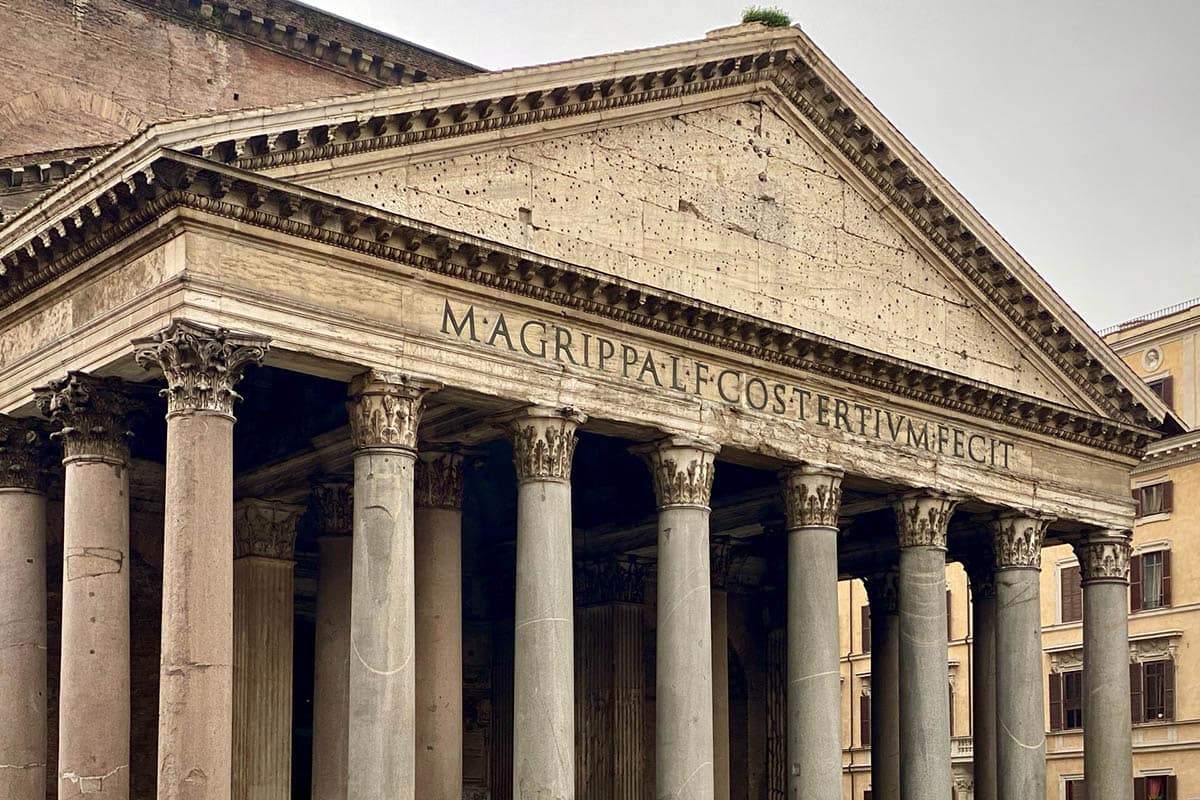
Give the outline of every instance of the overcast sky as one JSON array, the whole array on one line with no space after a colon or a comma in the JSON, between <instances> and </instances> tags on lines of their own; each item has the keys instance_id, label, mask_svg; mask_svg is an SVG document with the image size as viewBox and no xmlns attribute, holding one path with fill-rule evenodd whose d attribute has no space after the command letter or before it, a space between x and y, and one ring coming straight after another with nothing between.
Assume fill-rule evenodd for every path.
<instances>
[{"instance_id":1,"label":"overcast sky","mask_svg":"<svg viewBox=\"0 0 1200 800\"><path fill-rule=\"evenodd\" d=\"M1093 326L1101 327L1200 295L1200 4L1187 0L785 0L778 3L921 151ZM577 0L307 0L327 10L494 70L703 37L706 30L737 22L745 3L726 0L611 0L602 3Z\"/></svg>"}]
</instances>

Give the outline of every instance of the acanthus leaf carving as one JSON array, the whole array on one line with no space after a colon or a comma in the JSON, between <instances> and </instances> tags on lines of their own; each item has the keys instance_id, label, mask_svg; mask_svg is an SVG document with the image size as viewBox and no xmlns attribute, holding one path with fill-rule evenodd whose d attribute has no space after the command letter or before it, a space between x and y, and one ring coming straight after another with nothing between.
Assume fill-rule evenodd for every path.
<instances>
[{"instance_id":1,"label":"acanthus leaf carving","mask_svg":"<svg viewBox=\"0 0 1200 800\"><path fill-rule=\"evenodd\" d=\"M319 536L347 537L352 535L353 525L353 489L350 481L336 480L321 480L312 486L312 500L316 515Z\"/></svg>"},{"instance_id":2,"label":"acanthus leaf carving","mask_svg":"<svg viewBox=\"0 0 1200 800\"><path fill-rule=\"evenodd\" d=\"M805 464L783 473L781 477L783 499L789 528L820 527L837 528L842 493L841 486L843 472L840 468L810 464Z\"/></svg>"},{"instance_id":3,"label":"acanthus leaf carving","mask_svg":"<svg viewBox=\"0 0 1200 800\"><path fill-rule=\"evenodd\" d=\"M675 506L688 506L709 507L715 470L715 457L720 448L710 440L676 436L671 436L650 444L633 448L633 452L643 457L651 472L659 509Z\"/></svg>"},{"instance_id":4,"label":"acanthus leaf carving","mask_svg":"<svg viewBox=\"0 0 1200 800\"><path fill-rule=\"evenodd\" d=\"M151 336L134 340L135 359L145 369L160 368L168 385L161 393L167 400L167 416L188 413L214 413L232 417L234 404L242 398L234 389L248 366L260 364L270 346L267 337L232 332L224 328L206 326L187 320L174 320L167 328Z\"/></svg>"},{"instance_id":5,"label":"acanthus leaf carving","mask_svg":"<svg viewBox=\"0 0 1200 800\"><path fill-rule=\"evenodd\" d=\"M899 613L899 570L895 567L891 567L863 577L872 614L892 615Z\"/></svg>"},{"instance_id":6,"label":"acanthus leaf carving","mask_svg":"<svg viewBox=\"0 0 1200 800\"><path fill-rule=\"evenodd\" d=\"M1102 581L1127 583L1129 579L1129 567L1131 551L1131 538L1128 532L1089 537L1075 543L1074 547L1080 566L1081 581L1085 583Z\"/></svg>"},{"instance_id":7,"label":"acanthus leaf carving","mask_svg":"<svg viewBox=\"0 0 1200 800\"><path fill-rule=\"evenodd\" d=\"M44 423L34 418L16 418L0 413L0 488L14 488L37 492L44 492L54 458L54 450Z\"/></svg>"},{"instance_id":8,"label":"acanthus leaf carving","mask_svg":"<svg viewBox=\"0 0 1200 800\"><path fill-rule=\"evenodd\" d=\"M1042 515L1014 513L1002 515L991 523L993 538L992 544L996 569L1028 569L1041 570L1041 553L1045 531L1052 519Z\"/></svg>"},{"instance_id":9,"label":"acanthus leaf carving","mask_svg":"<svg viewBox=\"0 0 1200 800\"><path fill-rule=\"evenodd\" d=\"M234 504L234 558L257 557L291 561L294 557L297 524L304 510L304 506L260 499L243 499Z\"/></svg>"},{"instance_id":10,"label":"acanthus leaf carving","mask_svg":"<svg viewBox=\"0 0 1200 800\"><path fill-rule=\"evenodd\" d=\"M960 499L942 492L930 491L919 491L906 494L894 503L900 547L933 547L945 550L947 545L947 536L949 521Z\"/></svg>"},{"instance_id":11,"label":"acanthus leaf carving","mask_svg":"<svg viewBox=\"0 0 1200 800\"><path fill-rule=\"evenodd\" d=\"M585 414L573 409L551 409L539 407L530 407L507 417L500 423L507 433L513 448L514 464L519 482L534 480L569 481L577 441L576 428L586 420Z\"/></svg>"},{"instance_id":12,"label":"acanthus leaf carving","mask_svg":"<svg viewBox=\"0 0 1200 800\"><path fill-rule=\"evenodd\" d=\"M371 370L355 377L350 384L347 408L355 447L359 449L383 448L416 451L418 432L426 395L441 388L438 383L413 378L407 375Z\"/></svg>"},{"instance_id":13,"label":"acanthus leaf carving","mask_svg":"<svg viewBox=\"0 0 1200 800\"><path fill-rule=\"evenodd\" d=\"M129 439L131 435L128 418L137 406L120 378L103 378L72 370L67 375L34 390L35 400L41 412L60 427L52 436L62 442L65 460L84 458L102 459L124 464L129 460Z\"/></svg>"},{"instance_id":14,"label":"acanthus leaf carving","mask_svg":"<svg viewBox=\"0 0 1200 800\"><path fill-rule=\"evenodd\" d=\"M419 453L415 471L414 488L415 507L461 509L463 497L463 455L457 452L432 450Z\"/></svg>"}]
</instances>

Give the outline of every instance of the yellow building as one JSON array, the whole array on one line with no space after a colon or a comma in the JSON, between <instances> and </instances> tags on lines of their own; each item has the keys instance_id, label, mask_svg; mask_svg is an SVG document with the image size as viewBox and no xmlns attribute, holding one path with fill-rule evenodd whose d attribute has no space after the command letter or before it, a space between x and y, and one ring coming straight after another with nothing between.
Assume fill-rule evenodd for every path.
<instances>
[{"instance_id":1,"label":"yellow building","mask_svg":"<svg viewBox=\"0 0 1200 800\"><path fill-rule=\"evenodd\" d=\"M1193 300L1127 322L1101 333L1120 357L1175 410L1188 432L1152 444L1142 465L1132 472L1132 489L1139 506L1131 565L1129 634L1135 800L1190 800L1200 797L1200 692L1188 690L1200 688L1200 585L1194 578L1200 571L1200 411L1200 300ZM1069 545L1044 549L1041 584L1046 704L1047 800L1080 800L1082 796L1082 608L1078 563ZM870 642L867 591L860 580L840 584L843 707L844 797L854 800L872 800L870 761ZM955 800L973 800L972 660L971 601L968 577L961 564L947 565L947 605L949 614L947 690L950 694Z\"/></svg>"}]
</instances>

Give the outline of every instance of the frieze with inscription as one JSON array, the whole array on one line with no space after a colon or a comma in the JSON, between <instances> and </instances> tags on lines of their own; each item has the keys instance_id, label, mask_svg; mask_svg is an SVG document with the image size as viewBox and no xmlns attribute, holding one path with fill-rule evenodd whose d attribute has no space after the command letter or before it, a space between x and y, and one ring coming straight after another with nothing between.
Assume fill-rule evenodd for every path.
<instances>
[{"instance_id":1,"label":"frieze with inscription","mask_svg":"<svg viewBox=\"0 0 1200 800\"><path fill-rule=\"evenodd\" d=\"M813 426L836 430L857 438L882 441L887 444L999 469L1009 469L1014 449L1013 442L962 427L920 419L906 413L755 374L751 371L714 364L694 358L595 334L561 323L534 318L515 319L499 310L443 299L438 333L458 341L509 352L520 357L586 370L661 390L704 399L756 413L777 416Z\"/></svg>"}]
</instances>

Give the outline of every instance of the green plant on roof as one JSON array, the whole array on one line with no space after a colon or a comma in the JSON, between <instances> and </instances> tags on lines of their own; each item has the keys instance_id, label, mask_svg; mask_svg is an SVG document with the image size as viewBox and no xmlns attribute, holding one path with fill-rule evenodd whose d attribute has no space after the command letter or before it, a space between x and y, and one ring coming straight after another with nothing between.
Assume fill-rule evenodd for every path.
<instances>
[{"instance_id":1,"label":"green plant on roof","mask_svg":"<svg viewBox=\"0 0 1200 800\"><path fill-rule=\"evenodd\" d=\"M792 21L789 15L777 7L769 7L751 6L744 9L742 23L760 22L770 27L785 27L791 25Z\"/></svg>"}]
</instances>

